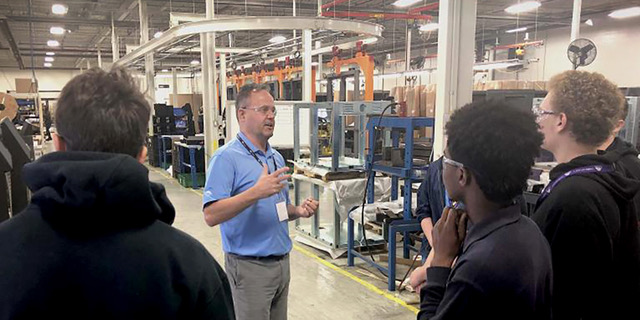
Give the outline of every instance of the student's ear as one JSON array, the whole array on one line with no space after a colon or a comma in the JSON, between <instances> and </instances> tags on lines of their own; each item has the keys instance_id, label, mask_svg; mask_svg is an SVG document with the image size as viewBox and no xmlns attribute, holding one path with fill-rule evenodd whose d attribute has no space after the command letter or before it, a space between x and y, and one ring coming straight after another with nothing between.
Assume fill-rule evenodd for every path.
<instances>
[{"instance_id":1,"label":"student's ear","mask_svg":"<svg viewBox=\"0 0 640 320\"><path fill-rule=\"evenodd\" d=\"M471 173L467 168L463 168L459 171L461 172L460 174L459 183L461 187L465 187L469 185L471 182L472 176L471 178Z\"/></svg>"},{"instance_id":2,"label":"student's ear","mask_svg":"<svg viewBox=\"0 0 640 320\"><path fill-rule=\"evenodd\" d=\"M556 126L557 130L557 132L561 132L567 128L568 122L568 121L567 117L565 113L561 112L557 118Z\"/></svg>"},{"instance_id":3,"label":"student's ear","mask_svg":"<svg viewBox=\"0 0 640 320\"><path fill-rule=\"evenodd\" d=\"M144 163L147 156L147 154L148 150L146 146L143 146L140 151L140 152L137 157L137 160L142 164Z\"/></svg>"},{"instance_id":4,"label":"student's ear","mask_svg":"<svg viewBox=\"0 0 640 320\"><path fill-rule=\"evenodd\" d=\"M624 128L626 124L625 120L618 120L614 128L613 133L616 135Z\"/></svg>"},{"instance_id":5,"label":"student's ear","mask_svg":"<svg viewBox=\"0 0 640 320\"><path fill-rule=\"evenodd\" d=\"M65 151L67 150L67 146L66 143L63 138L56 133L52 132L51 134L55 151Z\"/></svg>"}]
</instances>

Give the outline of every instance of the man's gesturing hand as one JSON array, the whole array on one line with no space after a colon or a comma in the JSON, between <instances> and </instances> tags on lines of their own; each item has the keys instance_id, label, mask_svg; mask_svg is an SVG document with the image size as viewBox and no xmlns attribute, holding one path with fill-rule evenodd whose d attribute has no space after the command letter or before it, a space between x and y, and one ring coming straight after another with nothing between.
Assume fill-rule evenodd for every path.
<instances>
[{"instance_id":1,"label":"man's gesturing hand","mask_svg":"<svg viewBox=\"0 0 640 320\"><path fill-rule=\"evenodd\" d=\"M281 191L286 185L283 181L287 180L291 176L283 174L289 170L288 166L281 168L270 174L268 172L268 167L264 164L262 173L259 179L255 185L251 188L258 199L261 199L269 197Z\"/></svg>"}]
</instances>

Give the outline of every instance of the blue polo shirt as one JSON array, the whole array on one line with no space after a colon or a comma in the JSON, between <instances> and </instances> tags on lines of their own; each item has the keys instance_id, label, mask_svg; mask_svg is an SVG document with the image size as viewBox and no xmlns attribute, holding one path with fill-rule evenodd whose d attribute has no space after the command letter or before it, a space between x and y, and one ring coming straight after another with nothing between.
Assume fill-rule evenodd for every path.
<instances>
[{"instance_id":1,"label":"blue polo shirt","mask_svg":"<svg viewBox=\"0 0 640 320\"><path fill-rule=\"evenodd\" d=\"M283 200L290 204L287 185L281 192L270 197L258 200L255 204L245 209L232 219L221 223L221 229L223 248L224 252L247 256L258 256L283 255L289 252L292 247L287 221L279 222L275 204ZM204 205L240 194L255 185L262 173L262 167L236 137L222 147L217 150L211 159L208 167L203 200ZM285 161L281 154L275 150L268 144L266 154L254 145L241 131L238 135L257 156L262 162L268 164L270 173L285 166Z\"/></svg>"}]
</instances>

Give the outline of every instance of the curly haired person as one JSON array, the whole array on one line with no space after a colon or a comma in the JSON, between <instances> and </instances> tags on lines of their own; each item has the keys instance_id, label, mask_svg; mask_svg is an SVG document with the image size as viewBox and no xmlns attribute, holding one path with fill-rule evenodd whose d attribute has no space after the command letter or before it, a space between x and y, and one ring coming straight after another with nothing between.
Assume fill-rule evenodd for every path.
<instances>
[{"instance_id":1,"label":"curly haired person","mask_svg":"<svg viewBox=\"0 0 640 320\"><path fill-rule=\"evenodd\" d=\"M553 319L620 319L637 318L636 306L640 298L640 241L635 206L632 199L640 191L640 181L629 178L614 164L619 161L619 154L612 151L600 156L597 150L611 134L620 115L624 100L617 87L600 74L582 71L567 71L552 77L549 93L539 108L534 109L540 130L544 135L543 148L552 152L559 164L550 173L551 181L541 195L532 218L539 226L551 245L554 277L553 300Z\"/></svg>"}]
</instances>

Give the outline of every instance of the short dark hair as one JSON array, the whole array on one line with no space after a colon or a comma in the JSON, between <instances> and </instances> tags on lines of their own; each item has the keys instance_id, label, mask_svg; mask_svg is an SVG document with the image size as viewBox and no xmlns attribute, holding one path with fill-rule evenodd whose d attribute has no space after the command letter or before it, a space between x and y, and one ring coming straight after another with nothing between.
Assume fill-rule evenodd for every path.
<instances>
[{"instance_id":1,"label":"short dark hair","mask_svg":"<svg viewBox=\"0 0 640 320\"><path fill-rule=\"evenodd\" d=\"M568 70L552 77L549 82L549 91L554 93L552 103L555 110L566 114L570 132L577 142L591 146L600 146L610 135L623 110L625 101L624 97L617 86L599 73L584 71Z\"/></svg>"},{"instance_id":2,"label":"short dark hair","mask_svg":"<svg viewBox=\"0 0 640 320\"><path fill-rule=\"evenodd\" d=\"M471 172L480 188L488 200L498 203L506 203L523 192L535 158L539 153L543 140L543 136L538 130L534 115L530 112L523 111L499 101L487 100L466 105L453 113L446 127L448 138L447 148L451 158L465 165Z\"/></svg>"},{"instance_id":3,"label":"short dark hair","mask_svg":"<svg viewBox=\"0 0 640 320\"><path fill-rule=\"evenodd\" d=\"M59 97L55 114L55 124L57 132L64 140L69 151L91 151L127 154L137 158L145 142L151 110L149 104L131 76L123 68L114 68L108 72L95 67L75 77L64 86Z\"/></svg>"},{"instance_id":4,"label":"short dark hair","mask_svg":"<svg viewBox=\"0 0 640 320\"><path fill-rule=\"evenodd\" d=\"M253 92L266 91L270 93L270 88L267 84L251 83L243 86L240 90L236 98L236 116L237 118L239 109L247 107L247 101Z\"/></svg>"}]
</instances>

